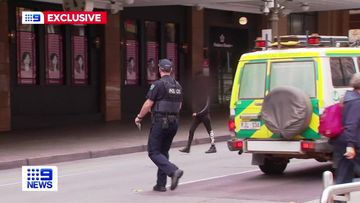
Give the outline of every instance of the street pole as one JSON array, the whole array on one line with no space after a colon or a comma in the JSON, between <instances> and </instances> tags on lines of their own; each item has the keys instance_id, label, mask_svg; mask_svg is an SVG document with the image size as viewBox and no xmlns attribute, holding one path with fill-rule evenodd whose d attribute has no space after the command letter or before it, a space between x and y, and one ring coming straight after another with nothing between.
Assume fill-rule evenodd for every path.
<instances>
[{"instance_id":1,"label":"street pole","mask_svg":"<svg viewBox=\"0 0 360 203\"><path fill-rule=\"evenodd\" d=\"M277 38L278 48L280 48L280 41L278 29L279 15L279 6L277 2L279 0L274 0L274 6L272 10L271 8L271 15L270 19L271 23L272 35L273 39L271 40L274 41L275 35Z\"/></svg>"}]
</instances>

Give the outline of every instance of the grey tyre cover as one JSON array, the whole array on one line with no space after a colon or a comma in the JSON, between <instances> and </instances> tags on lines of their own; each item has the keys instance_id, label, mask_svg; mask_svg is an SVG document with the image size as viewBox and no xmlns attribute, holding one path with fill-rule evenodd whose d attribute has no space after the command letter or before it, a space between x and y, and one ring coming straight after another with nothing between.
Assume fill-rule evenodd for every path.
<instances>
[{"instance_id":1,"label":"grey tyre cover","mask_svg":"<svg viewBox=\"0 0 360 203\"><path fill-rule=\"evenodd\" d=\"M267 128L274 134L278 134L284 138L289 139L303 132L308 127L311 120L312 114L312 107L309 96L302 91L294 87L277 87L272 90L264 99L264 100L261 112L261 116Z\"/></svg>"}]
</instances>

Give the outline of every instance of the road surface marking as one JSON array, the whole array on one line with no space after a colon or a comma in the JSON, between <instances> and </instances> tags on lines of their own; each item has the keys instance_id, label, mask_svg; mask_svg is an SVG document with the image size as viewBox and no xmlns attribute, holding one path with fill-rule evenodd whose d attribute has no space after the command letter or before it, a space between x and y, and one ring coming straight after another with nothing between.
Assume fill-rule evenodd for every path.
<instances>
[{"instance_id":1,"label":"road surface marking","mask_svg":"<svg viewBox=\"0 0 360 203\"><path fill-rule=\"evenodd\" d=\"M186 181L181 183L179 183L179 185L183 185L190 184L198 182L207 181L217 179L223 178L231 176L240 175L246 174L247 173L258 172L261 170L257 169L253 169L255 170L251 170L240 172L234 173L225 175L217 176L206 178L190 181Z\"/></svg>"}]
</instances>

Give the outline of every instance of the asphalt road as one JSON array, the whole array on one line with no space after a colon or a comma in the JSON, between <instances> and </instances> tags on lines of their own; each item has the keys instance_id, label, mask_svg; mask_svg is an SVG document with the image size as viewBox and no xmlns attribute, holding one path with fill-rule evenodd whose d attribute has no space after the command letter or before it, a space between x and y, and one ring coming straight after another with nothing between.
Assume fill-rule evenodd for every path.
<instances>
[{"instance_id":1,"label":"asphalt road","mask_svg":"<svg viewBox=\"0 0 360 203\"><path fill-rule=\"evenodd\" d=\"M214 154L204 154L209 145L193 146L190 154L182 154L176 149L171 149L170 158L185 172L176 191L169 190L165 193L153 192L152 187L155 183L156 168L148 158L146 153L138 153L94 159L55 164L59 171L59 192L21 192L21 169L13 169L0 171L0 202L87 202L185 202L189 203L196 202L233 202L260 203L283 202L303 202L318 199L322 191L321 178L322 172L329 168L329 164L320 163L310 160L295 160L290 163L284 175L278 176L267 176L262 174L257 167L251 165L251 156L246 154L240 156L235 152L229 152L225 143L217 143L218 153Z\"/></svg>"}]
</instances>

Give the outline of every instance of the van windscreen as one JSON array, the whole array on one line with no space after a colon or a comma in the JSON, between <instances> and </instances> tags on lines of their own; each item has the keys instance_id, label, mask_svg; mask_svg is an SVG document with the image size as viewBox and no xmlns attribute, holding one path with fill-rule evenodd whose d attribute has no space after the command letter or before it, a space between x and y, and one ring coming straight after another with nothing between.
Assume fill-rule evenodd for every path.
<instances>
[{"instance_id":1,"label":"van windscreen","mask_svg":"<svg viewBox=\"0 0 360 203\"><path fill-rule=\"evenodd\" d=\"M290 86L298 88L302 90L311 97L316 97L316 87L315 83L316 81L315 70L315 66L313 61L292 61L288 62L274 62L271 64L270 81L270 91L275 88L281 86Z\"/></svg>"},{"instance_id":2,"label":"van windscreen","mask_svg":"<svg viewBox=\"0 0 360 203\"><path fill-rule=\"evenodd\" d=\"M266 70L266 63L247 63L249 64L245 64L242 70L241 76L240 87L239 99L254 99L263 98L265 93Z\"/></svg>"}]
</instances>

